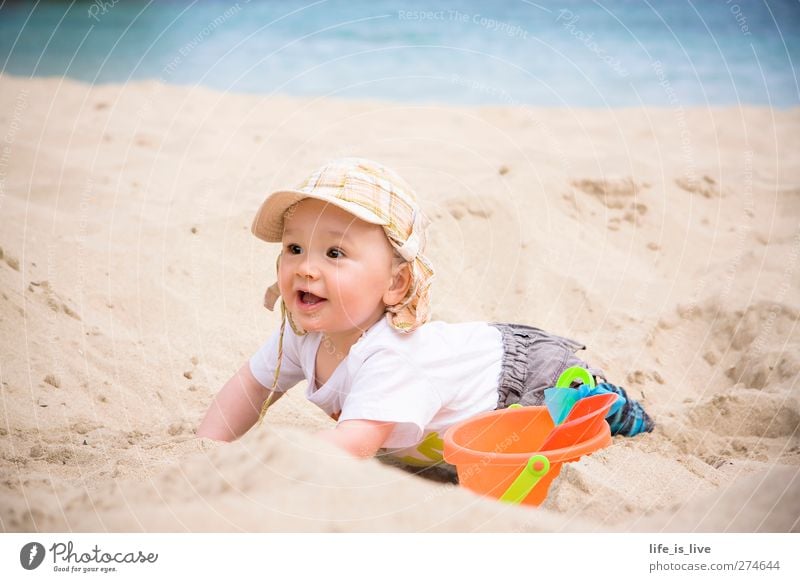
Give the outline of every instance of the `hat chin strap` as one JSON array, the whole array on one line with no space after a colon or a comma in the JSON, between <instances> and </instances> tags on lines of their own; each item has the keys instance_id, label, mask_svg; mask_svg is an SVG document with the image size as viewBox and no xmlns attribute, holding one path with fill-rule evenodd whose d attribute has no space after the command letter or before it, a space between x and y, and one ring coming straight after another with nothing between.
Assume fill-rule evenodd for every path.
<instances>
[{"instance_id":1,"label":"hat chin strap","mask_svg":"<svg viewBox=\"0 0 800 582\"><path fill-rule=\"evenodd\" d=\"M285 300L281 295L278 282L275 282L266 289L263 305L270 311L274 311L277 300L281 298L282 331L287 318L296 335L301 336L306 335L306 331L296 325L290 313L286 308ZM276 272L279 268L281 255L279 254L276 260Z\"/></svg>"},{"instance_id":2,"label":"hat chin strap","mask_svg":"<svg viewBox=\"0 0 800 582\"><path fill-rule=\"evenodd\" d=\"M277 282L267 288L264 298L264 305L269 311L274 311L275 304L280 296L280 292L279 287Z\"/></svg>"}]
</instances>

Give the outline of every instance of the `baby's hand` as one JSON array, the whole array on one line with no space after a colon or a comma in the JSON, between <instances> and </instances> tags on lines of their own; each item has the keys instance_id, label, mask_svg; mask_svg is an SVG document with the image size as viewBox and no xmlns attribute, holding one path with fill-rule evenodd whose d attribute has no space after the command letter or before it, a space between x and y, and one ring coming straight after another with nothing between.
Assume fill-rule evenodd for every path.
<instances>
[{"instance_id":1,"label":"baby's hand","mask_svg":"<svg viewBox=\"0 0 800 582\"><path fill-rule=\"evenodd\" d=\"M333 429L326 429L315 434L319 437L339 447L355 457L366 458L374 456L389 436L394 427L394 423L368 420L346 420L341 422Z\"/></svg>"}]
</instances>

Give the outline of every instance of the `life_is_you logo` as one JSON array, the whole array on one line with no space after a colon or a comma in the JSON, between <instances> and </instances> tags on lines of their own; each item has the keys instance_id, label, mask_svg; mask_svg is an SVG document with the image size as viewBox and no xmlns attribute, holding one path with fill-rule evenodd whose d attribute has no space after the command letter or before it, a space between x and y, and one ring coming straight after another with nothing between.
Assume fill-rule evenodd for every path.
<instances>
[{"instance_id":1,"label":"life_is_you logo","mask_svg":"<svg viewBox=\"0 0 800 582\"><path fill-rule=\"evenodd\" d=\"M55 572L76 574L101 573L110 573L119 571L123 566L154 564L158 559L159 553L138 551L107 551L96 544L88 550L76 547L72 540L64 542L56 542L46 549L44 545L38 542L30 542L23 545L19 554L20 565L26 570L34 570L42 566Z\"/></svg>"}]
</instances>

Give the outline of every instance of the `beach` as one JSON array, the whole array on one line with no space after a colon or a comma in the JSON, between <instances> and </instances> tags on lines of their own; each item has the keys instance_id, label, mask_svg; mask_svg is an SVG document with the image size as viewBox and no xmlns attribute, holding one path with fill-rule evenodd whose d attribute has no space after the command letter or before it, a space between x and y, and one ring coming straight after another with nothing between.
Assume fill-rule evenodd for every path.
<instances>
[{"instance_id":1,"label":"beach","mask_svg":"<svg viewBox=\"0 0 800 582\"><path fill-rule=\"evenodd\" d=\"M28 78L0 75L0 214L0 284L2 416L0 423L0 525L5 532L364 531L419 532L536 531L635 531L786 532L800 529L800 226L800 109L757 107L536 108L517 105L470 106L235 93L149 81L92 85L60 77ZM335 423L305 400L301 383L271 409L263 424L232 445L195 438L194 432L215 394L280 324L280 315L262 307L279 248L252 237L249 226L264 196L297 180L329 159L349 155L368 157L395 169L414 186L429 217L428 254L437 271L432 298L433 320L523 322L585 343L582 356L639 399L657 423L654 433L615 439L610 447L565 466L541 508L514 507L371 460L345 459L311 435Z\"/></svg>"}]
</instances>

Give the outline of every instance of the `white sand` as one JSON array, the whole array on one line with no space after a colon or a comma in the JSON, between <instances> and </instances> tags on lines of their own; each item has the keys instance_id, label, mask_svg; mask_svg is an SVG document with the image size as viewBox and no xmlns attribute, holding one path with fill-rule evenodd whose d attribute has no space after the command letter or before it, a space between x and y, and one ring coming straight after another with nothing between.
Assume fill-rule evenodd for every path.
<instances>
[{"instance_id":1,"label":"white sand","mask_svg":"<svg viewBox=\"0 0 800 582\"><path fill-rule=\"evenodd\" d=\"M798 531L800 521L800 397L797 390L800 367L800 110L738 109L549 110L496 107L468 108L232 95L147 82L95 87L56 78L27 80L2 75L0 82L0 248L2 418L0 422L0 528L12 531ZM416 186L433 221L428 252L439 272L434 288L434 318L449 321L491 320L527 323L584 341L590 349L582 355L642 400L659 425L654 433L632 439L616 438L611 447L564 468L541 509L510 507L370 461L343 460L308 434L333 422L303 399L300 385L271 410L266 424L231 446L196 440L192 434L214 394L277 325L278 317L260 307L264 288L271 282L277 248L254 239L248 228L260 201L272 188L290 183L329 158L353 154L381 160Z\"/></svg>"}]
</instances>

